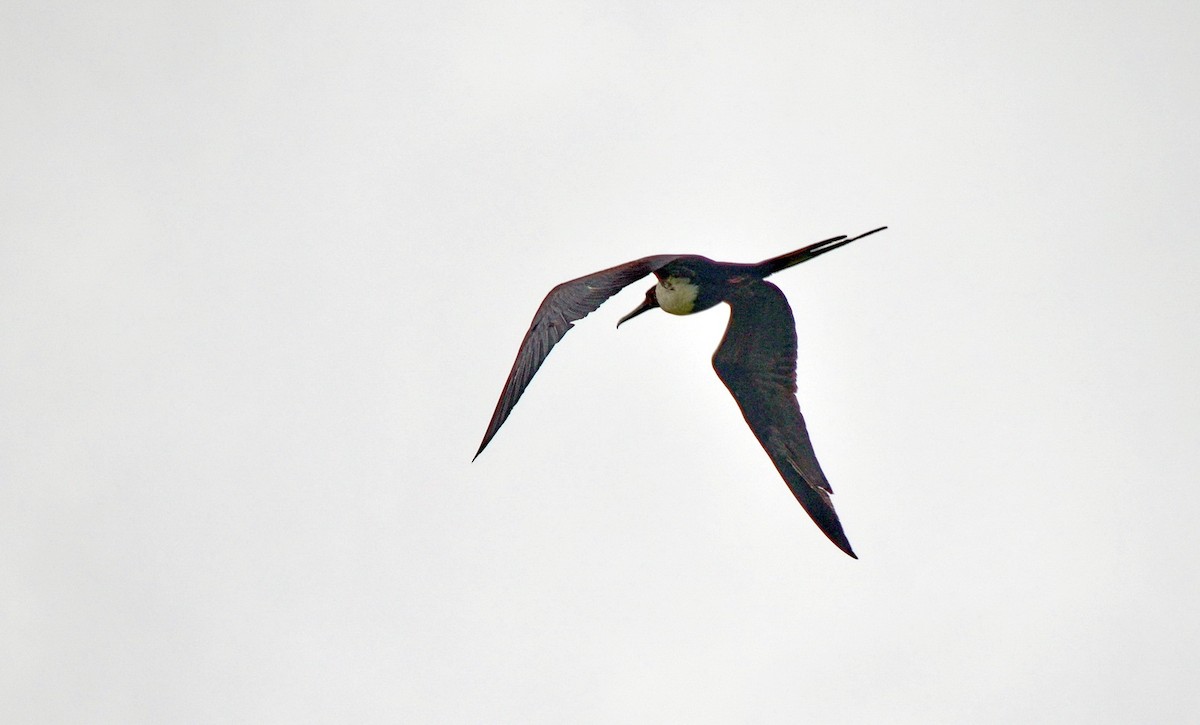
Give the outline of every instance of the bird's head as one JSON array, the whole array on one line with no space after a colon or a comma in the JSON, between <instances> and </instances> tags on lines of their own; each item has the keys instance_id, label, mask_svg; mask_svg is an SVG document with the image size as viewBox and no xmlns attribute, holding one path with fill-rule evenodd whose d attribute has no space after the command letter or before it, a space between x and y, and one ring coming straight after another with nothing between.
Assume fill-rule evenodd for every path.
<instances>
[{"instance_id":1,"label":"bird's head","mask_svg":"<svg viewBox=\"0 0 1200 725\"><path fill-rule=\"evenodd\" d=\"M646 293L645 298L641 304L628 314L623 317L618 321L617 326L619 328L621 324L649 310L659 307L656 292L656 287L651 287Z\"/></svg>"}]
</instances>

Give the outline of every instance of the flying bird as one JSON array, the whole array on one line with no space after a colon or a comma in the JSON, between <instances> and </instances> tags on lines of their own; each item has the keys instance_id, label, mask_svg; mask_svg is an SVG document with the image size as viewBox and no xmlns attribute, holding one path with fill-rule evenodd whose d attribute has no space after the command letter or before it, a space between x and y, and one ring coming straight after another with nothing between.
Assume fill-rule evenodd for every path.
<instances>
[{"instance_id":1,"label":"flying bird","mask_svg":"<svg viewBox=\"0 0 1200 725\"><path fill-rule=\"evenodd\" d=\"M713 368L741 409L746 422L803 508L827 537L847 555L856 558L831 501L832 489L817 461L796 396L797 335L792 311L782 291L764 278L887 228L881 227L852 238L840 235L756 264L725 263L694 255L656 255L639 259L556 285L543 300L523 341L475 458L484 450L513 409L548 354L571 327L625 287L652 273L658 282L646 292L644 302L618 321L617 326L656 307L675 315L693 314L726 302L731 308L729 323L712 360Z\"/></svg>"}]
</instances>

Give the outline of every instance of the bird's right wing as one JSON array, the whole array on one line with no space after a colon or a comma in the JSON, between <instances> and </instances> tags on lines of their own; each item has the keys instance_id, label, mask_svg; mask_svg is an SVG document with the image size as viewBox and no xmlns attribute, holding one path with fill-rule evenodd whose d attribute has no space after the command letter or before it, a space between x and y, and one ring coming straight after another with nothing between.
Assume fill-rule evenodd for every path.
<instances>
[{"instance_id":1,"label":"bird's right wing","mask_svg":"<svg viewBox=\"0 0 1200 725\"><path fill-rule=\"evenodd\" d=\"M541 304L524 338L475 458L483 451L510 413L550 351L576 322L597 309L602 303L625 287L653 272L677 257L677 255L657 255L639 259L559 284L550 291Z\"/></svg>"},{"instance_id":2,"label":"bird's right wing","mask_svg":"<svg viewBox=\"0 0 1200 725\"><path fill-rule=\"evenodd\" d=\"M713 367L738 404L747 423L801 505L826 536L848 555L856 558L830 499L832 489L818 463L796 396L797 337L792 312L782 292L769 282L749 278L726 299L731 308L730 320L723 338L713 357Z\"/></svg>"}]
</instances>

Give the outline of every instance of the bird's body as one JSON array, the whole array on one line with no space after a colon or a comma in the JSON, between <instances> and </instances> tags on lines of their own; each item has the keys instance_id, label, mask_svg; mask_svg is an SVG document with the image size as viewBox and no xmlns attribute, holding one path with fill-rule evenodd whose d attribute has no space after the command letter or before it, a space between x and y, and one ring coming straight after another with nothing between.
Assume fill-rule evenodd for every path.
<instances>
[{"instance_id":1,"label":"bird's body","mask_svg":"<svg viewBox=\"0 0 1200 725\"><path fill-rule=\"evenodd\" d=\"M644 301L617 325L657 306L676 316L700 312L725 301L732 310L725 334L713 357L714 370L738 403L745 420L800 503L826 535L848 555L855 557L830 500L831 488L816 459L796 397L797 336L791 310L780 288L764 280L767 276L886 228L882 227L853 238L838 236L756 264L725 263L694 255L659 255L640 259L557 285L544 299L525 337L476 456L483 451L509 414L548 353L572 325L624 287L653 272L658 283L647 291Z\"/></svg>"},{"instance_id":2,"label":"bird's body","mask_svg":"<svg viewBox=\"0 0 1200 725\"><path fill-rule=\"evenodd\" d=\"M666 312L677 315L685 315L700 311L706 307L696 305L701 287L691 279L679 276L668 276L657 283L655 289L655 295L660 307Z\"/></svg>"}]
</instances>

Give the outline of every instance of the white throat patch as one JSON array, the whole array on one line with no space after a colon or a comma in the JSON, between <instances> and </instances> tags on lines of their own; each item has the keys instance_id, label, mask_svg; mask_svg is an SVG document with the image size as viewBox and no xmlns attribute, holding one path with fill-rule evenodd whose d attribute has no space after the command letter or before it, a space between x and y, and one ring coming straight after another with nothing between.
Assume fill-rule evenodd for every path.
<instances>
[{"instance_id":1,"label":"white throat patch","mask_svg":"<svg viewBox=\"0 0 1200 725\"><path fill-rule=\"evenodd\" d=\"M669 277L665 280L659 281L656 286L656 298L661 309L671 314L680 315L690 314L693 310L695 301L698 295L699 287L688 280L680 277Z\"/></svg>"}]
</instances>

